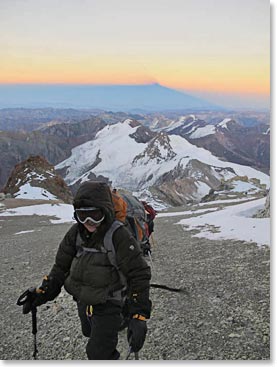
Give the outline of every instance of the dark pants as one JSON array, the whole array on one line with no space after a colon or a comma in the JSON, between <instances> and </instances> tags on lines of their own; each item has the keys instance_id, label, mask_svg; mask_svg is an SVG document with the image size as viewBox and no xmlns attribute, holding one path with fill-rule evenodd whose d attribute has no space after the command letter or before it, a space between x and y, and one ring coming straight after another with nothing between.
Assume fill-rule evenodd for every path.
<instances>
[{"instance_id":1,"label":"dark pants","mask_svg":"<svg viewBox=\"0 0 277 367\"><path fill-rule=\"evenodd\" d=\"M86 311L87 306L78 302L77 303L79 316L81 321L83 335L89 338L86 349L87 355L89 360L112 360L119 359L120 355L116 348L118 341L118 333L122 319L121 314L121 307L111 302L108 302L104 304L94 306L92 316L87 316Z\"/></svg>"}]
</instances>

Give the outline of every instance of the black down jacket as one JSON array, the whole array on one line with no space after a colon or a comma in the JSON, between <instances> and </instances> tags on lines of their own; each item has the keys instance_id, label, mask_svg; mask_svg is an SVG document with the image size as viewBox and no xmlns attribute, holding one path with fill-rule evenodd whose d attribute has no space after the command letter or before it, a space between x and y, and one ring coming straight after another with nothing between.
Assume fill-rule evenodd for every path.
<instances>
[{"instance_id":1,"label":"black down jacket","mask_svg":"<svg viewBox=\"0 0 277 367\"><path fill-rule=\"evenodd\" d=\"M93 305L106 302L112 289L120 288L120 282L118 274L114 267L110 263L106 255L102 253L90 253L84 256L77 257L76 239L78 232L83 242L82 246L98 249L103 245L103 241L105 234L115 219L112 199L109 186L102 182L87 181L81 185L75 196L73 204L75 209L82 207L94 207L101 208L105 215L105 219L95 233L89 233L81 223L74 224L66 234L59 246L56 256L55 263L50 273L50 277L56 279L58 285L64 285L66 290L76 299L84 303ZM150 268L141 253L140 246L124 225L116 230L113 236L113 242L116 253L117 264L127 280L128 284L129 312L132 314L140 313L149 319L151 310L151 302L149 299L149 294L151 273Z\"/></svg>"}]
</instances>

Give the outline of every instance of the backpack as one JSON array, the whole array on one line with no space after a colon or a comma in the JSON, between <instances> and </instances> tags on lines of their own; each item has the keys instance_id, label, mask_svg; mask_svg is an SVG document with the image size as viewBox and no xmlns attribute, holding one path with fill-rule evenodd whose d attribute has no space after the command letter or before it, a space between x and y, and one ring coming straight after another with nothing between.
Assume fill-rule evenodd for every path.
<instances>
[{"instance_id":1,"label":"backpack","mask_svg":"<svg viewBox=\"0 0 277 367\"><path fill-rule=\"evenodd\" d=\"M147 231L147 235L149 238L154 230L154 220L157 214L157 213L153 207L145 201L142 201L142 203L146 212Z\"/></svg>"},{"instance_id":2,"label":"backpack","mask_svg":"<svg viewBox=\"0 0 277 367\"><path fill-rule=\"evenodd\" d=\"M121 222L128 225L127 226L137 241L141 244L148 240L148 233L146 211L145 213L144 205L134 196L130 193L126 192L119 192L115 188L112 191L112 198L114 206L116 219Z\"/></svg>"},{"instance_id":3,"label":"backpack","mask_svg":"<svg viewBox=\"0 0 277 367\"><path fill-rule=\"evenodd\" d=\"M154 220L157 214L157 213L153 207L145 201L141 201L143 205L146 212L147 212L147 216L150 220Z\"/></svg>"}]
</instances>

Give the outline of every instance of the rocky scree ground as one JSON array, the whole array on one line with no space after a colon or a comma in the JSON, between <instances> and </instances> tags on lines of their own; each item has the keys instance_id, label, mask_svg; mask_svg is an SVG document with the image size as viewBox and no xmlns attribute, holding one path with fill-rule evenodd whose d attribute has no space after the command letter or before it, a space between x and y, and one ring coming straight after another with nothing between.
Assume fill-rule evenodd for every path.
<instances>
[{"instance_id":1,"label":"rocky scree ground","mask_svg":"<svg viewBox=\"0 0 277 367\"><path fill-rule=\"evenodd\" d=\"M152 318L148 321L148 333L145 345L139 355L142 360L263 360L270 359L270 251L268 247L262 247L239 241L212 241L202 238L192 237L193 232L187 232L179 225L175 225L179 217L157 218L154 235L153 260L154 265L152 282L175 287L183 287L184 293L170 293L163 290L151 289L151 296L153 304ZM33 346L33 337L31 333L31 316L22 314L16 303L18 296L28 287L40 284L43 275L48 273L53 263L58 244L70 226L66 224L52 225L47 217L1 217L0 225L1 229L1 286L2 294L0 307L1 315L1 355L3 360L32 360ZM86 338L82 336L75 303L69 295L63 291L56 300L38 308L38 359L47 360L80 360L87 359L85 351ZM120 333L118 349L121 353L121 360L126 358L128 347L125 330ZM32 229L33 232L18 233Z\"/></svg>"}]
</instances>

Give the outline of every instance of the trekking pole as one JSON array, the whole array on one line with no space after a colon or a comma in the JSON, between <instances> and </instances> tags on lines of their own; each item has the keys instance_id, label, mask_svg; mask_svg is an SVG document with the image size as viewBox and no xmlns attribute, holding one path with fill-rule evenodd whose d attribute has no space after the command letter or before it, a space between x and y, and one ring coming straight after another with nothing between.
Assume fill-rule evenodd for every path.
<instances>
[{"instance_id":1,"label":"trekking pole","mask_svg":"<svg viewBox=\"0 0 277 367\"><path fill-rule=\"evenodd\" d=\"M33 337L34 349L33 356L34 360L36 360L36 356L38 352L37 345L37 337L36 339L37 333L37 309L38 308L34 307L32 309L32 331Z\"/></svg>"},{"instance_id":2,"label":"trekking pole","mask_svg":"<svg viewBox=\"0 0 277 367\"><path fill-rule=\"evenodd\" d=\"M35 293L37 288L33 287L28 289L19 297L17 301L17 305L22 306L23 306L23 314L24 314L28 313L31 309L32 319L32 326L33 342L34 348L33 357L36 361L36 356L38 352L37 345L37 337L36 339L37 331L37 310L36 306L31 306L32 302L34 293Z\"/></svg>"}]
</instances>

